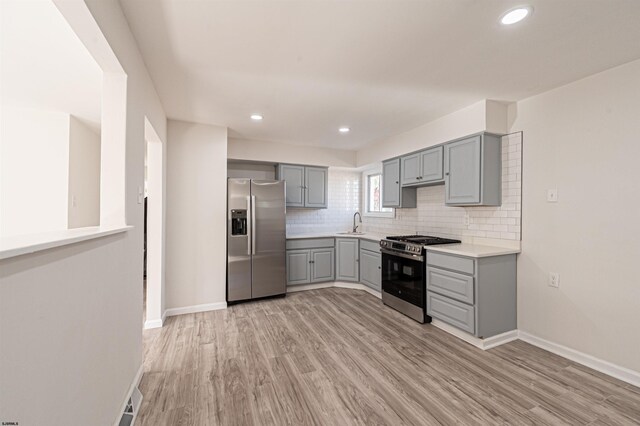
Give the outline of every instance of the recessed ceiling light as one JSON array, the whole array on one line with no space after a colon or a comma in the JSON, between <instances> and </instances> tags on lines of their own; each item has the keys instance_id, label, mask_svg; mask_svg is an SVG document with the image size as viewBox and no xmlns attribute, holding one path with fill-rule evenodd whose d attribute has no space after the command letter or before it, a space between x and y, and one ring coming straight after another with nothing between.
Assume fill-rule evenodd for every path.
<instances>
[{"instance_id":1,"label":"recessed ceiling light","mask_svg":"<svg viewBox=\"0 0 640 426\"><path fill-rule=\"evenodd\" d=\"M339 130L340 133L348 133L350 130L350 128L348 127L340 127Z\"/></svg>"},{"instance_id":2,"label":"recessed ceiling light","mask_svg":"<svg viewBox=\"0 0 640 426\"><path fill-rule=\"evenodd\" d=\"M532 6L526 6L524 7L519 7L511 10L506 13L502 16L500 21L504 25L511 25L521 21L529 15L532 11Z\"/></svg>"},{"instance_id":3,"label":"recessed ceiling light","mask_svg":"<svg viewBox=\"0 0 640 426\"><path fill-rule=\"evenodd\" d=\"M263 119L263 116L259 114L252 114L250 117L252 120L259 121Z\"/></svg>"}]
</instances>

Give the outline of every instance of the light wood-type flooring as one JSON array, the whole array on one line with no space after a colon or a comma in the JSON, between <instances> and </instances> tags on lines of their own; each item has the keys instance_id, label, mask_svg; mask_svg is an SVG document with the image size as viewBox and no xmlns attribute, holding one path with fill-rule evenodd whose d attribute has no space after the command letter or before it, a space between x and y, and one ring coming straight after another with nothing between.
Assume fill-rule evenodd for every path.
<instances>
[{"instance_id":1,"label":"light wood-type flooring","mask_svg":"<svg viewBox=\"0 0 640 426\"><path fill-rule=\"evenodd\" d=\"M482 351L430 325L421 325L383 305L380 300L362 291L331 288L290 294L286 297L236 305L225 310L170 317L163 328L144 331L144 374L140 386L144 399L136 425L336 425L527 424L627 425L640 423L640 389L520 341L516 341L488 351Z\"/></svg>"}]
</instances>

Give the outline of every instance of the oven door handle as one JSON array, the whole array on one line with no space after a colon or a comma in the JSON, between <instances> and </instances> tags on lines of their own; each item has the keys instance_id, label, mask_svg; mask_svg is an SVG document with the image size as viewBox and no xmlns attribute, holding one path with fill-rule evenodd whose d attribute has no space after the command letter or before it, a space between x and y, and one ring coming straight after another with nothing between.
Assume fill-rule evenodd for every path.
<instances>
[{"instance_id":1,"label":"oven door handle","mask_svg":"<svg viewBox=\"0 0 640 426\"><path fill-rule=\"evenodd\" d=\"M420 262L424 262L424 257L422 256L406 254L399 252L382 248L380 249L381 253L388 254L388 255L400 257Z\"/></svg>"}]
</instances>

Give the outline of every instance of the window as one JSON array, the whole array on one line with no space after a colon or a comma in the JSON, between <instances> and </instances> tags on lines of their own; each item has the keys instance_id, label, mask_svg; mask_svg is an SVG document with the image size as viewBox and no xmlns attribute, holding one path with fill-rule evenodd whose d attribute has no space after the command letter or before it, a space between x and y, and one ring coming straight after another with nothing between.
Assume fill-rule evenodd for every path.
<instances>
[{"instance_id":1,"label":"window","mask_svg":"<svg viewBox=\"0 0 640 426\"><path fill-rule=\"evenodd\" d=\"M390 217L394 217L394 210L391 208L386 208L382 206L382 174L380 169L374 169L363 172L363 215L367 216Z\"/></svg>"}]
</instances>

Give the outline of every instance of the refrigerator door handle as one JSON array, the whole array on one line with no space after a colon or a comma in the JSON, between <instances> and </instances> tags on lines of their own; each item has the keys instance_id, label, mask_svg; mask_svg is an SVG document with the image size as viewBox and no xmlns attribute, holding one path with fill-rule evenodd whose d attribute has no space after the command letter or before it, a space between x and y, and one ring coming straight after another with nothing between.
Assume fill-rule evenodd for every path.
<instances>
[{"instance_id":1,"label":"refrigerator door handle","mask_svg":"<svg viewBox=\"0 0 640 426\"><path fill-rule=\"evenodd\" d=\"M253 232L253 226L251 220L248 220L247 223L247 255L251 255L251 243ZM246 196L247 206L247 212L251 212L251 198L250 196Z\"/></svg>"},{"instance_id":2,"label":"refrigerator door handle","mask_svg":"<svg viewBox=\"0 0 640 426\"><path fill-rule=\"evenodd\" d=\"M254 232L255 230L256 216L255 212L256 196L254 195L255 196L251 196L251 230L252 228L251 235L251 240L252 252L251 254L255 255L256 251L256 246L255 237L256 233Z\"/></svg>"}]
</instances>

